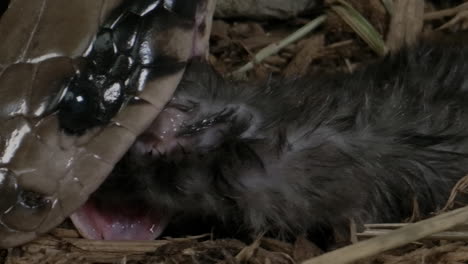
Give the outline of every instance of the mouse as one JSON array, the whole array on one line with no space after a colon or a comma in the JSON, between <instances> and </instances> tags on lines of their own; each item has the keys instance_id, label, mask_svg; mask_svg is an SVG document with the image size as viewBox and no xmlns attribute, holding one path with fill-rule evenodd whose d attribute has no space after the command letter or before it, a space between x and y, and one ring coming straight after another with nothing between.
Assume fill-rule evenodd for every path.
<instances>
[{"instance_id":1,"label":"mouse","mask_svg":"<svg viewBox=\"0 0 468 264\"><path fill-rule=\"evenodd\" d=\"M417 210L422 217L430 216L445 205L453 187L468 171L468 47L461 45L418 43L349 73L337 73L272 79L263 83L239 82L224 77L203 60L195 59L190 63L172 99L144 133L140 135L106 181L90 198L97 211L114 211L125 212L122 208L143 208L158 220L159 235L173 223L178 223L179 229L199 227L193 219L219 224L232 234L266 234L283 238L305 233L325 249L342 237L348 237L350 221L360 226L367 223L400 222L410 217Z\"/></svg>"}]
</instances>

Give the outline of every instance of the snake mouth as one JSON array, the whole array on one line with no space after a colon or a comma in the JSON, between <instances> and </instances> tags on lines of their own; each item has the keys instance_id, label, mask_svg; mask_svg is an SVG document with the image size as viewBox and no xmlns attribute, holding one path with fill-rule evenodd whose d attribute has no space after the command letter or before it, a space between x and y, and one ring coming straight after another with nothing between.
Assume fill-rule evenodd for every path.
<instances>
[{"instance_id":1,"label":"snake mouth","mask_svg":"<svg viewBox=\"0 0 468 264\"><path fill-rule=\"evenodd\" d=\"M114 196L107 201L107 198L101 195L91 195L87 202L72 214L70 217L75 226L82 236L89 239L120 240L152 240L160 236L171 219L171 213L167 210L151 204L141 198L137 200L124 198L120 199ZM208 44L208 38L211 26L211 18L214 6L208 7L208 1L203 5L197 7L193 32L192 45L189 58L206 56ZM158 151L165 146L165 142L160 142L161 146L154 149ZM166 142L168 146L172 146L170 142ZM150 143L152 149L155 143ZM139 189L131 191L139 192ZM129 178L133 175L127 175ZM122 196L126 194L121 192Z\"/></svg>"},{"instance_id":2,"label":"snake mouth","mask_svg":"<svg viewBox=\"0 0 468 264\"><path fill-rule=\"evenodd\" d=\"M89 239L102 240L152 240L160 236L169 222L170 218L170 214L165 210L161 210L149 205L143 201L139 202L121 204L118 206L104 206L96 199L91 198L79 209L70 217L76 228L82 236Z\"/></svg>"},{"instance_id":3,"label":"snake mouth","mask_svg":"<svg viewBox=\"0 0 468 264\"><path fill-rule=\"evenodd\" d=\"M146 181L144 171L150 170L153 178L162 177L157 169L153 168L154 164L164 155L174 156L175 148L181 144L177 138L176 133L188 116L178 110L166 107L143 134L139 136L127 153L116 165L111 174L98 189L90 197L87 202L70 217L75 226L81 235L89 239L120 240L151 240L160 236L171 218L167 206L163 206L154 202L160 198L150 186L150 182Z\"/></svg>"}]
</instances>

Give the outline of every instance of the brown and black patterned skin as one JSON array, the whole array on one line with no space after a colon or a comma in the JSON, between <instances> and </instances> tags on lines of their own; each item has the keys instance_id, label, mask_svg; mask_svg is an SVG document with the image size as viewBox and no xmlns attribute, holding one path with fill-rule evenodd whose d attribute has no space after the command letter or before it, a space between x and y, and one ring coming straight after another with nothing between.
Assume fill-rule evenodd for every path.
<instances>
[{"instance_id":1,"label":"brown and black patterned skin","mask_svg":"<svg viewBox=\"0 0 468 264\"><path fill-rule=\"evenodd\" d=\"M401 221L412 215L415 200L421 214L427 216L444 205L454 184L468 173L468 48L461 46L421 44L388 57L381 62L366 67L351 74L303 77L292 80L272 81L263 85L229 82L205 64L195 61L189 67L173 98L149 129L137 141L117 166L111 177L93 197L98 201L112 203L112 197L120 197L118 204L132 199L143 200L158 208L165 208L176 215L177 222L183 222L183 216L213 219L226 223L233 234L242 230L260 233L268 230L273 235L299 234L306 232L315 234L332 229L345 235L350 218L360 223ZM180 118L171 124L176 126L177 132L165 139L158 137L170 118Z\"/></svg>"},{"instance_id":2,"label":"brown and black patterned skin","mask_svg":"<svg viewBox=\"0 0 468 264\"><path fill-rule=\"evenodd\" d=\"M154 119L175 90L190 57L203 55L208 46L206 42L211 16L207 9L214 2L209 0L185 1L144 0L140 1L105 0L73 0L69 1L53 0L12 0L0 21L0 123L0 247L10 247L26 242L54 227L87 200L89 195L99 186L135 139Z\"/></svg>"}]
</instances>

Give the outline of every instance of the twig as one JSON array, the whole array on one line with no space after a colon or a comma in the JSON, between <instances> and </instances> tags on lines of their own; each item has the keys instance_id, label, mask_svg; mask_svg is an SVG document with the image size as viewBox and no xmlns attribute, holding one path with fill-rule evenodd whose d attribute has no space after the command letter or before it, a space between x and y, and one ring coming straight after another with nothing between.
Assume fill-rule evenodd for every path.
<instances>
[{"instance_id":1,"label":"twig","mask_svg":"<svg viewBox=\"0 0 468 264\"><path fill-rule=\"evenodd\" d=\"M331 10L338 14L342 20L352 28L360 38L366 42L372 50L380 56L384 56L387 51L386 47L381 35L378 32L371 24L368 20L363 17L357 10L353 8L350 4L343 0L337 0L335 4L331 6Z\"/></svg>"},{"instance_id":2,"label":"twig","mask_svg":"<svg viewBox=\"0 0 468 264\"><path fill-rule=\"evenodd\" d=\"M376 224L372 223L374 224L365 224L364 227L368 230L392 230L404 227L410 225L410 223L380 223ZM446 230L453 231L459 231L468 232L468 223L466 224L461 224Z\"/></svg>"},{"instance_id":3,"label":"twig","mask_svg":"<svg viewBox=\"0 0 468 264\"><path fill-rule=\"evenodd\" d=\"M442 232L431 235L424 238L422 239L427 240L442 240L463 241L468 241L468 232L467 232L445 231L447 232ZM377 230L367 230L361 233L356 234L358 239L361 240L379 236L387 234L393 231L395 231L391 229L381 229Z\"/></svg>"},{"instance_id":4,"label":"twig","mask_svg":"<svg viewBox=\"0 0 468 264\"><path fill-rule=\"evenodd\" d=\"M350 39L348 40L346 40L333 43L325 47L326 49L330 49L341 48L341 47L349 45L354 43L354 40Z\"/></svg>"},{"instance_id":5,"label":"twig","mask_svg":"<svg viewBox=\"0 0 468 264\"><path fill-rule=\"evenodd\" d=\"M393 17L394 11L394 2L391 0L381 0L381 1L383 4L385 8L391 17L392 15Z\"/></svg>"},{"instance_id":6,"label":"twig","mask_svg":"<svg viewBox=\"0 0 468 264\"><path fill-rule=\"evenodd\" d=\"M255 64L259 63L267 57L276 53L286 46L294 42L303 37L323 23L326 19L326 15L321 15L302 27L286 38L277 43L273 43L258 52L251 61L246 64L237 70L229 74L235 76L241 74L253 68Z\"/></svg>"},{"instance_id":7,"label":"twig","mask_svg":"<svg viewBox=\"0 0 468 264\"><path fill-rule=\"evenodd\" d=\"M83 252L85 251L94 252L121 253L138 254L154 251L158 248L171 242L167 240L141 241L115 241L97 240L93 240L74 238L60 238L60 239L49 236L44 237L23 246L23 248L29 251L33 251L36 249L43 249L47 248L52 249L57 249L67 245L70 251Z\"/></svg>"},{"instance_id":8,"label":"twig","mask_svg":"<svg viewBox=\"0 0 468 264\"><path fill-rule=\"evenodd\" d=\"M468 3L463 3L456 7L437 11L431 12L424 14L424 19L425 21L432 20L440 19L449 16L453 16L460 12L461 11L468 9Z\"/></svg>"},{"instance_id":9,"label":"twig","mask_svg":"<svg viewBox=\"0 0 468 264\"><path fill-rule=\"evenodd\" d=\"M447 230L468 221L468 206L458 209L412 224L406 226L383 235L364 241L327 253L315 258L303 262L303 264L327 264L331 263L338 264L347 264L364 258L369 257L384 251L395 248L440 232Z\"/></svg>"},{"instance_id":10,"label":"twig","mask_svg":"<svg viewBox=\"0 0 468 264\"><path fill-rule=\"evenodd\" d=\"M255 240L252 244L248 246L243 248L235 257L236 260L240 263L247 263L253 256L260 246L260 244L262 236L261 236Z\"/></svg>"},{"instance_id":11,"label":"twig","mask_svg":"<svg viewBox=\"0 0 468 264\"><path fill-rule=\"evenodd\" d=\"M37 258L41 256L54 259L55 258L63 259L66 261L59 263L68 263L67 261L78 258L86 260L86 263L121 263L126 260L138 261L144 259L147 252L153 252L160 247L173 242L167 240L147 241L113 241L93 240L63 237L61 238L54 236L47 235L27 244L23 245L21 248L22 255L9 254L6 263L29 263L30 258ZM61 229L54 235L74 235L68 232L63 233ZM57 263L54 261L50 262L39 262L42 263Z\"/></svg>"},{"instance_id":12,"label":"twig","mask_svg":"<svg viewBox=\"0 0 468 264\"><path fill-rule=\"evenodd\" d=\"M387 47L390 51L395 52L404 46L416 43L422 31L423 26L424 8L424 0L401 0L395 1L394 10L394 14L391 20L386 42Z\"/></svg>"},{"instance_id":13,"label":"twig","mask_svg":"<svg viewBox=\"0 0 468 264\"><path fill-rule=\"evenodd\" d=\"M452 189L451 193L447 202L445 206L441 209L442 213L444 211L446 211L453 207L454 204L458 194L468 188L468 175L466 175L458 181Z\"/></svg>"},{"instance_id":14,"label":"twig","mask_svg":"<svg viewBox=\"0 0 468 264\"><path fill-rule=\"evenodd\" d=\"M456 25L460 23L464 24L463 22L465 21L468 16L468 10L465 10L458 12L452 19L436 29L437 30L441 30L449 28Z\"/></svg>"},{"instance_id":15,"label":"twig","mask_svg":"<svg viewBox=\"0 0 468 264\"><path fill-rule=\"evenodd\" d=\"M50 232L49 234L55 237L64 238L79 238L81 237L79 233L75 230L71 229L60 228L56 228L51 231Z\"/></svg>"},{"instance_id":16,"label":"twig","mask_svg":"<svg viewBox=\"0 0 468 264\"><path fill-rule=\"evenodd\" d=\"M367 229L396 229L407 226L409 224L407 223L381 223L377 224L366 224L363 226Z\"/></svg>"}]
</instances>

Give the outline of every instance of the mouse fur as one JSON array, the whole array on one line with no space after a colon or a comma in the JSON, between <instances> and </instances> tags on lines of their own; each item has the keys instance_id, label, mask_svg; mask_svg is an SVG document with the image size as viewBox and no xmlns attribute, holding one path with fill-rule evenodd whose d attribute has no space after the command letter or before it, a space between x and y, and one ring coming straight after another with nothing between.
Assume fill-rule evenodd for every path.
<instances>
[{"instance_id":1,"label":"mouse fur","mask_svg":"<svg viewBox=\"0 0 468 264\"><path fill-rule=\"evenodd\" d=\"M351 72L326 75L311 75L289 79L271 80L263 84L229 81L207 64L195 59L189 66L173 98L147 131L139 137L125 157L120 161L110 178L94 196L101 197L113 195L122 199L143 200L152 206L162 208L181 219L185 216L211 217L227 225L234 231L242 230L258 234L268 232L276 237L306 233L313 234L326 230L346 235L350 219L357 223L399 222L411 216L416 208L422 216L427 216L444 206L455 183L468 173L468 48L458 45L435 45L423 43L388 56L380 61Z\"/></svg>"}]
</instances>

